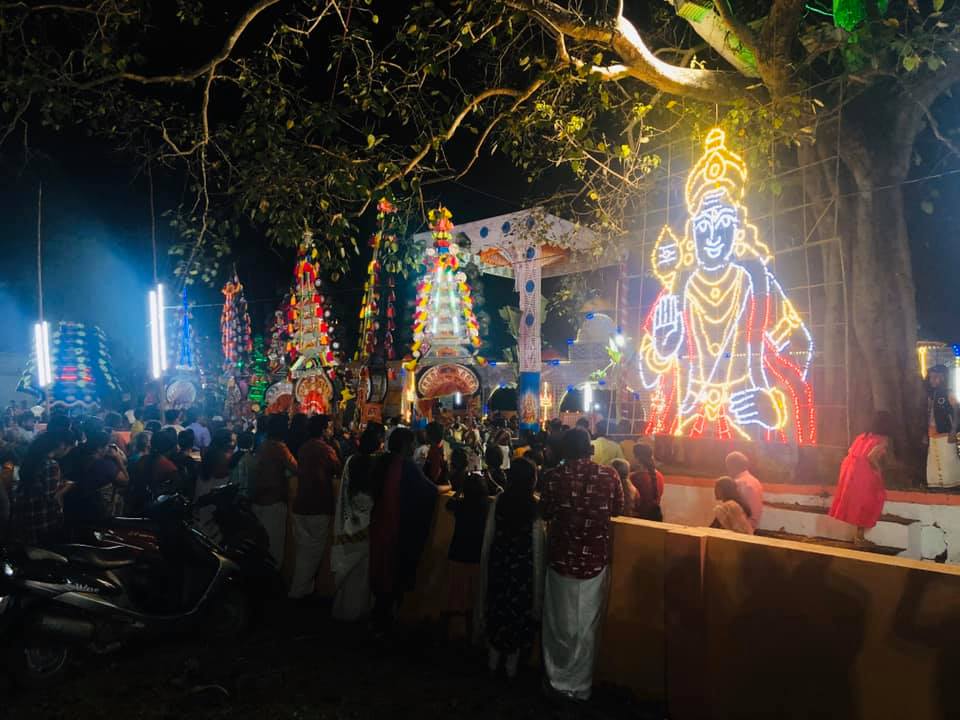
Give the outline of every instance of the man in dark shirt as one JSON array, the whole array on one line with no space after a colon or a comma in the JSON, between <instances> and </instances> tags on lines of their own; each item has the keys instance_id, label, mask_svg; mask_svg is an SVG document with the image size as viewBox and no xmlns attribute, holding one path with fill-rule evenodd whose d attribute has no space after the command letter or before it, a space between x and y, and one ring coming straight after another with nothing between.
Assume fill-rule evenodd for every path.
<instances>
[{"instance_id":1,"label":"man in dark shirt","mask_svg":"<svg viewBox=\"0 0 960 720\"><path fill-rule=\"evenodd\" d=\"M196 442L194 431L190 429L184 429L177 434L177 451L172 455L171 460L177 468L180 474L180 482L176 490L190 500L194 501L200 469L200 464L194 456L193 450Z\"/></svg>"},{"instance_id":2,"label":"man in dark shirt","mask_svg":"<svg viewBox=\"0 0 960 720\"><path fill-rule=\"evenodd\" d=\"M73 468L76 486L65 496L64 517L68 529L76 537L83 529L101 524L112 515L115 490L128 484L128 477L124 457L116 446L110 443L110 434L104 430L97 430L87 434L85 453L78 461L79 465Z\"/></svg>"},{"instance_id":3,"label":"man in dark shirt","mask_svg":"<svg viewBox=\"0 0 960 720\"><path fill-rule=\"evenodd\" d=\"M134 469L125 512L132 516L140 516L148 505L161 495L177 492L183 485L182 477L177 467L170 458L177 450L177 436L175 431L171 428L166 430L158 430L152 435L150 452L139 460Z\"/></svg>"},{"instance_id":4,"label":"man in dark shirt","mask_svg":"<svg viewBox=\"0 0 960 720\"><path fill-rule=\"evenodd\" d=\"M328 416L318 415L310 418L308 424L308 440L299 447L297 493L292 507L296 548L296 564L289 594L289 598L298 599L309 597L314 591L315 577L327 545L335 504L333 492L333 479L340 471L340 464L336 451L325 440L329 420Z\"/></svg>"},{"instance_id":5,"label":"man in dark shirt","mask_svg":"<svg viewBox=\"0 0 960 720\"><path fill-rule=\"evenodd\" d=\"M593 449L588 432L578 427L564 434L565 464L545 474L541 503L544 519L551 520L549 536L548 567L545 590L543 629L543 656L547 677L553 690L572 699L585 700L590 698L599 629L602 623L606 599L612 541L611 517L622 514L624 503L623 489L615 470L591 461Z\"/></svg>"}]
</instances>

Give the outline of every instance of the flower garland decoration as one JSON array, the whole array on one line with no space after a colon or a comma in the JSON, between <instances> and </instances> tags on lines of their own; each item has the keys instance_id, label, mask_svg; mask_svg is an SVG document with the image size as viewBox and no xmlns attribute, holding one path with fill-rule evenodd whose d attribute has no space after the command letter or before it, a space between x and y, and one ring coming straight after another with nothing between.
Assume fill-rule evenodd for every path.
<instances>
[{"instance_id":1,"label":"flower garland decoration","mask_svg":"<svg viewBox=\"0 0 960 720\"><path fill-rule=\"evenodd\" d=\"M396 242L396 236L391 220L396 214L398 208L386 198L381 198L377 205L378 229L371 238L372 257L368 266L367 279L365 283L363 301L359 315L361 323L359 336L360 340L355 358L364 363L368 362L382 341L383 356L388 362L395 359L394 339L396 310L395 278L392 274L388 275L386 282L387 287L385 309L385 321L381 323L381 276L382 266L380 260L381 251L386 244ZM383 329L382 339L378 334Z\"/></svg>"}]
</instances>

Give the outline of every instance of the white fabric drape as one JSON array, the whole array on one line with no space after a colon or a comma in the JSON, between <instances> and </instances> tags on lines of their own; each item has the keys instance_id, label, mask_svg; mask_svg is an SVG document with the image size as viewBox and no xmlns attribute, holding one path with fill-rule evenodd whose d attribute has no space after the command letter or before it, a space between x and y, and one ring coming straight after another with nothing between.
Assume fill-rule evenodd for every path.
<instances>
[{"instance_id":1,"label":"white fabric drape","mask_svg":"<svg viewBox=\"0 0 960 720\"><path fill-rule=\"evenodd\" d=\"M254 504L252 508L254 513L266 531L269 541L269 552L279 567L283 563L286 535L287 511L287 503L280 502L268 505L260 505Z\"/></svg>"},{"instance_id":2,"label":"white fabric drape","mask_svg":"<svg viewBox=\"0 0 960 720\"><path fill-rule=\"evenodd\" d=\"M294 536L296 545L295 568L289 594L291 599L298 599L310 596L314 592L316 575L322 561L329 537L331 516L325 515L305 515L293 514Z\"/></svg>"},{"instance_id":3,"label":"white fabric drape","mask_svg":"<svg viewBox=\"0 0 960 720\"><path fill-rule=\"evenodd\" d=\"M346 463L340 485L334 520L333 543L331 551L331 568L335 577L336 591L332 612L333 617L340 620L351 621L365 616L371 610L371 596L369 578L369 546L368 531L373 503L371 497L364 493L350 494L351 475L353 456Z\"/></svg>"},{"instance_id":4,"label":"white fabric drape","mask_svg":"<svg viewBox=\"0 0 960 720\"><path fill-rule=\"evenodd\" d=\"M957 453L957 444L948 442L948 435L939 435L930 437L927 464L927 487L947 488L960 486L960 458Z\"/></svg>"},{"instance_id":5,"label":"white fabric drape","mask_svg":"<svg viewBox=\"0 0 960 720\"><path fill-rule=\"evenodd\" d=\"M609 566L598 575L589 579L580 579L564 576L548 568L546 578L543 619L543 661L549 683L555 691L572 698L585 700L590 698L593 673L599 642L599 636L607 598Z\"/></svg>"}]
</instances>

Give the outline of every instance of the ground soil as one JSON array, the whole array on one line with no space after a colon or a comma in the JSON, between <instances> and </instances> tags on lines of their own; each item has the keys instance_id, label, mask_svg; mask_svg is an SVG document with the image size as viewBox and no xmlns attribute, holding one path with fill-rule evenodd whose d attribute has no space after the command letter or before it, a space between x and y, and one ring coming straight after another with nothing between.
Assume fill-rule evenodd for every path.
<instances>
[{"instance_id":1,"label":"ground soil","mask_svg":"<svg viewBox=\"0 0 960 720\"><path fill-rule=\"evenodd\" d=\"M571 704L544 696L538 669L529 666L514 683L487 674L484 651L461 642L443 642L437 627L402 628L392 641L375 640L363 625L344 625L331 621L323 606L285 606L273 622L257 628L240 640L213 642L203 637L173 638L128 647L106 656L77 655L63 681L48 690L22 691L9 686L0 688L0 717L4 720L38 719L65 720L171 720L184 718L210 720L254 720L288 719L333 720L401 719L431 720L435 718L537 720L557 718L637 719L664 717L656 708L643 706L618 688L598 687L590 704Z\"/></svg>"}]
</instances>

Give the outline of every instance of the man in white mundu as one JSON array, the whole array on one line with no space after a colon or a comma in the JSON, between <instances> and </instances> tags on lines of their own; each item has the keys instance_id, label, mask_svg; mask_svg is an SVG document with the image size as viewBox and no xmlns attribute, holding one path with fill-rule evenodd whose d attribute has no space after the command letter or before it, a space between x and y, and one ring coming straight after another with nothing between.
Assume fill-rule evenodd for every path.
<instances>
[{"instance_id":1,"label":"man in white mundu","mask_svg":"<svg viewBox=\"0 0 960 720\"><path fill-rule=\"evenodd\" d=\"M947 368L942 365L937 365L929 369L926 380L928 407L928 432L929 442L926 471L928 487L939 488L960 486L960 458L957 453L957 402L954 394L947 385Z\"/></svg>"}]
</instances>

